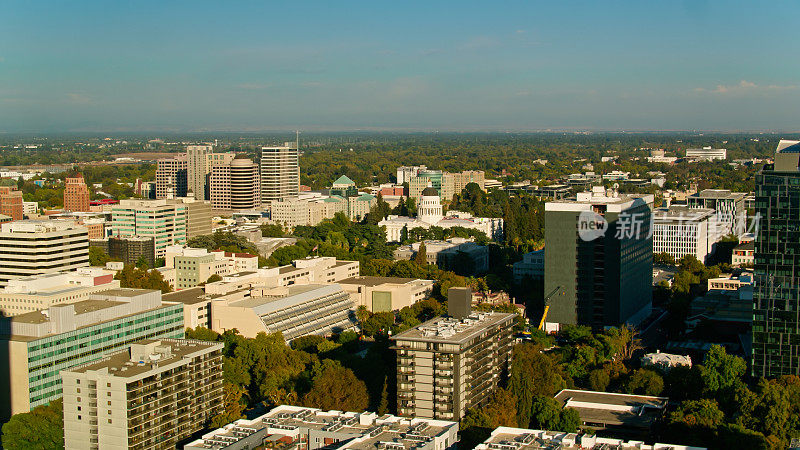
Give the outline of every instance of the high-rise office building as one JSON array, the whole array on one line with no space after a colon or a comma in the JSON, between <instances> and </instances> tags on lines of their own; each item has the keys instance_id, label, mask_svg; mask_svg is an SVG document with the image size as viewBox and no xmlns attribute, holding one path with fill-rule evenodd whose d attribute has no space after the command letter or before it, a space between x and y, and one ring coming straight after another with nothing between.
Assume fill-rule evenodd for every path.
<instances>
[{"instance_id":1,"label":"high-rise office building","mask_svg":"<svg viewBox=\"0 0 800 450\"><path fill-rule=\"evenodd\" d=\"M470 288L451 288L448 292L448 316L435 318L392 337L397 355L397 406L400 416L458 421L466 414L467 410L485 405L496 388L502 373L508 369L511 357L512 335L516 314L491 312L471 313L472 294Z\"/></svg>"},{"instance_id":2,"label":"high-rise office building","mask_svg":"<svg viewBox=\"0 0 800 450\"><path fill-rule=\"evenodd\" d=\"M0 357L4 362L5 370L0 371L0 417L23 412L61 397L62 389L59 372L79 364L97 360L108 354L126 347L132 343L143 339L184 338L183 304L162 304L160 291L153 290L129 289L112 289L90 295L90 299L52 306L43 310L0 319Z\"/></svg>"},{"instance_id":3,"label":"high-rise office building","mask_svg":"<svg viewBox=\"0 0 800 450\"><path fill-rule=\"evenodd\" d=\"M187 239L187 206L180 202L175 202L167 200L147 200L125 199L112 207L112 236L125 237L141 237L154 239L155 258L163 257L167 246L178 244L185 244Z\"/></svg>"},{"instance_id":4,"label":"high-rise office building","mask_svg":"<svg viewBox=\"0 0 800 450\"><path fill-rule=\"evenodd\" d=\"M182 206L186 209L186 238L190 239L197 236L212 234L212 221L214 214L210 202L201 200L197 200L190 197L182 197L184 198L169 199L165 200L167 204Z\"/></svg>"},{"instance_id":5,"label":"high-rise office building","mask_svg":"<svg viewBox=\"0 0 800 450\"><path fill-rule=\"evenodd\" d=\"M545 203L545 292L557 291L551 299L547 319L548 327L557 328L558 324L587 325L599 331L605 326L617 326L625 322L637 322L649 315L652 297L652 264L653 242L650 230L653 195L624 195L597 185L589 192L581 192L574 198Z\"/></svg>"},{"instance_id":6,"label":"high-rise office building","mask_svg":"<svg viewBox=\"0 0 800 450\"><path fill-rule=\"evenodd\" d=\"M186 147L187 173L187 192L193 193L194 198L200 200L207 200L207 193L206 176L209 172L210 168L207 164L207 156L213 152L213 147L210 145L190 145Z\"/></svg>"},{"instance_id":7,"label":"high-rise office building","mask_svg":"<svg viewBox=\"0 0 800 450\"><path fill-rule=\"evenodd\" d=\"M173 158L169 158L159 159L157 163L156 178L156 198L160 199L182 197L186 197L188 188L187 157L184 153Z\"/></svg>"},{"instance_id":8,"label":"high-rise office building","mask_svg":"<svg viewBox=\"0 0 800 450\"><path fill-rule=\"evenodd\" d=\"M775 377L783 375L800 375L800 320L797 313L800 308L800 222L797 211L800 206L800 141L781 140L777 148L774 163L765 165L756 178L756 216L760 222L755 243L755 259L752 364L753 375L757 377Z\"/></svg>"},{"instance_id":9,"label":"high-rise office building","mask_svg":"<svg viewBox=\"0 0 800 450\"><path fill-rule=\"evenodd\" d=\"M40 220L42 221L22 221L0 224L0 287L6 286L8 280L26 276L64 271L89 266L88 246L89 242L87 229L72 222Z\"/></svg>"},{"instance_id":10,"label":"high-rise office building","mask_svg":"<svg viewBox=\"0 0 800 450\"><path fill-rule=\"evenodd\" d=\"M13 186L0 186L0 214L11 217L11 220L23 220L24 216L23 213L24 209L23 202L23 194Z\"/></svg>"},{"instance_id":11,"label":"high-rise office building","mask_svg":"<svg viewBox=\"0 0 800 450\"><path fill-rule=\"evenodd\" d=\"M261 158L261 173L262 201L265 203L298 196L299 192L299 153L296 143L287 142L283 147L262 147Z\"/></svg>"},{"instance_id":12,"label":"high-rise office building","mask_svg":"<svg viewBox=\"0 0 800 450\"><path fill-rule=\"evenodd\" d=\"M89 205L90 199L90 193L82 175L83 174L76 174L75 176L66 178L66 183L64 193L64 210L74 212L86 212L90 211Z\"/></svg>"},{"instance_id":13,"label":"high-rise office building","mask_svg":"<svg viewBox=\"0 0 800 450\"><path fill-rule=\"evenodd\" d=\"M258 208L261 204L260 167L250 159L246 158L236 158L226 164L215 164L211 169L210 181L211 203L214 208L221 209L230 209L241 210Z\"/></svg>"},{"instance_id":14,"label":"high-rise office building","mask_svg":"<svg viewBox=\"0 0 800 450\"><path fill-rule=\"evenodd\" d=\"M178 442L203 429L210 419L224 410L222 370L222 343L180 339L152 339L138 342L97 362L91 362L62 372L64 406L63 410L65 449L175 449Z\"/></svg>"}]
</instances>

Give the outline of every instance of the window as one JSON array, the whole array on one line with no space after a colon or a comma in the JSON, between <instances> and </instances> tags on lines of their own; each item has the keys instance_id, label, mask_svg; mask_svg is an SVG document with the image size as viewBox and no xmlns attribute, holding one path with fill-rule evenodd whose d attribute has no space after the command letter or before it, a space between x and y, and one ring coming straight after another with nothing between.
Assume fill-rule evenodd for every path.
<instances>
[{"instance_id":1,"label":"window","mask_svg":"<svg viewBox=\"0 0 800 450\"><path fill-rule=\"evenodd\" d=\"M111 424L112 423L112 419L108 419L108 423Z\"/></svg>"}]
</instances>

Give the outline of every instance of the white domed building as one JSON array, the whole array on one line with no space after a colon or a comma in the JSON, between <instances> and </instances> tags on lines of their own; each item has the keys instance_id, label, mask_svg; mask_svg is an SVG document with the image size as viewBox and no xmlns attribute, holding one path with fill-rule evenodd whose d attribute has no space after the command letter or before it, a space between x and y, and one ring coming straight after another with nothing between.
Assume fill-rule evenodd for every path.
<instances>
[{"instance_id":1,"label":"white domed building","mask_svg":"<svg viewBox=\"0 0 800 450\"><path fill-rule=\"evenodd\" d=\"M429 229L433 226L442 228L461 227L469 229L473 229L484 232L488 238L497 241L502 241L503 235L503 218L476 218L469 213L458 211L449 211L447 216L444 216L439 193L435 188L429 186L422 191L417 208L418 218L391 215L377 224L386 229L387 242L400 242L403 228L410 230L417 228Z\"/></svg>"}]
</instances>

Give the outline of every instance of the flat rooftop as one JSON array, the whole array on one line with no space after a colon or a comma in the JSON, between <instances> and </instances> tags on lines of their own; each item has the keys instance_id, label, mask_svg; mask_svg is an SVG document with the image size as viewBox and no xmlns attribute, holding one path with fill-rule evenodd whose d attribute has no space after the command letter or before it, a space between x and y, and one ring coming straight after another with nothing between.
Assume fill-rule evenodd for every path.
<instances>
[{"instance_id":1,"label":"flat rooftop","mask_svg":"<svg viewBox=\"0 0 800 450\"><path fill-rule=\"evenodd\" d=\"M78 373L85 373L107 369L110 374L118 377L131 378L148 372L159 366L175 363L198 352L216 347L222 348L222 343L193 340L182 340L172 339L152 340L148 339L136 342L136 345L145 344L155 344L159 347L169 347L169 353L155 353L148 355L147 360L132 361L130 348L113 353L102 359L68 369L67 372Z\"/></svg>"},{"instance_id":2,"label":"flat rooftop","mask_svg":"<svg viewBox=\"0 0 800 450\"><path fill-rule=\"evenodd\" d=\"M272 289L273 294L268 293L265 296L249 298L232 302L228 305L235 307L250 308L261 306L273 302L287 298L300 295L325 288L329 286L339 286L333 285L307 284L309 285L292 285L285 287L279 287Z\"/></svg>"},{"instance_id":3,"label":"flat rooftop","mask_svg":"<svg viewBox=\"0 0 800 450\"><path fill-rule=\"evenodd\" d=\"M151 292L158 292L157 290L147 289L120 288L119 288L117 289L112 289L101 292L95 295L111 296L120 297L136 297L144 293Z\"/></svg>"},{"instance_id":4,"label":"flat rooftop","mask_svg":"<svg viewBox=\"0 0 800 450\"><path fill-rule=\"evenodd\" d=\"M209 300L206 295L203 287L195 287L164 294L162 296L162 301L169 302L174 302L186 304L194 304Z\"/></svg>"},{"instance_id":5,"label":"flat rooftop","mask_svg":"<svg viewBox=\"0 0 800 450\"><path fill-rule=\"evenodd\" d=\"M366 450L376 450L378 443L392 443L403 448L414 449L421 443L432 441L435 437L447 433L450 429L457 427L457 423L437 420L415 419L403 418L390 415L379 416L369 412L362 413L334 411L322 411L318 409L284 405L280 406L261 416L251 420L242 419L206 434L202 438L187 444L186 449L222 449L246 437L259 432L267 432L267 440L278 440L282 435L295 436L299 429L304 435L308 429L328 433L340 440L338 447Z\"/></svg>"},{"instance_id":6,"label":"flat rooftop","mask_svg":"<svg viewBox=\"0 0 800 450\"><path fill-rule=\"evenodd\" d=\"M90 313L115 306L124 304L123 302L119 302L107 300L94 300L90 299L72 303L55 306L61 306L70 305L74 306L76 315ZM11 320L15 322L38 324L49 322L50 318L41 312L44 310L39 310L26 313L11 317Z\"/></svg>"},{"instance_id":7,"label":"flat rooftop","mask_svg":"<svg viewBox=\"0 0 800 450\"><path fill-rule=\"evenodd\" d=\"M729 190L715 189L706 189L692 195L692 197L698 198L711 199L742 199L747 195L744 193L736 193Z\"/></svg>"},{"instance_id":8,"label":"flat rooftop","mask_svg":"<svg viewBox=\"0 0 800 450\"><path fill-rule=\"evenodd\" d=\"M513 322L516 313L480 312L475 312L468 318L461 320L448 317L440 316L394 336L392 340L399 341L438 342L460 344L466 343L486 330L509 320Z\"/></svg>"},{"instance_id":9,"label":"flat rooftop","mask_svg":"<svg viewBox=\"0 0 800 450\"><path fill-rule=\"evenodd\" d=\"M405 284L417 281L430 281L428 280L421 280L413 278L390 277L370 276L357 276L338 281L339 284L354 284L372 287L379 286L385 284Z\"/></svg>"},{"instance_id":10,"label":"flat rooftop","mask_svg":"<svg viewBox=\"0 0 800 450\"><path fill-rule=\"evenodd\" d=\"M668 402L668 398L660 397L633 395L579 390L565 389L556 394L555 398L562 406L576 409L579 413L582 422L597 423L608 425L625 426L637 428L649 428L657 419L661 417Z\"/></svg>"},{"instance_id":11,"label":"flat rooftop","mask_svg":"<svg viewBox=\"0 0 800 450\"><path fill-rule=\"evenodd\" d=\"M686 221L699 221L710 217L715 214L715 210L708 208L692 208L685 206L674 205L667 208L658 208L653 211L653 216L654 220L673 221L677 220Z\"/></svg>"},{"instance_id":12,"label":"flat rooftop","mask_svg":"<svg viewBox=\"0 0 800 450\"><path fill-rule=\"evenodd\" d=\"M621 439L602 437L592 435L543 430L526 429L506 427L500 427L495 429L487 440L477 446L475 450L669 450L706 450L701 448L679 445L663 444L657 443L651 446L640 441L625 441Z\"/></svg>"}]
</instances>

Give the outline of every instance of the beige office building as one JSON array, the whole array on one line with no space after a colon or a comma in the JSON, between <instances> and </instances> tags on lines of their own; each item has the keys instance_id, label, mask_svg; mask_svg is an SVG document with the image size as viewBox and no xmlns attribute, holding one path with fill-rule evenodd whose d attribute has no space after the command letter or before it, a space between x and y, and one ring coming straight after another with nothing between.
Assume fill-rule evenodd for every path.
<instances>
[{"instance_id":1,"label":"beige office building","mask_svg":"<svg viewBox=\"0 0 800 450\"><path fill-rule=\"evenodd\" d=\"M44 274L18 278L10 280L6 286L0 290L0 316L9 317L40 310L56 305L75 302L88 299L92 295L103 291L120 287L120 281L113 279L114 272L97 267L83 267L74 271Z\"/></svg>"},{"instance_id":2,"label":"beige office building","mask_svg":"<svg viewBox=\"0 0 800 450\"><path fill-rule=\"evenodd\" d=\"M5 287L10 279L34 275L70 270L89 266L88 248L89 244L88 230L71 222L40 220L29 220L0 224L0 287Z\"/></svg>"},{"instance_id":3,"label":"beige office building","mask_svg":"<svg viewBox=\"0 0 800 450\"><path fill-rule=\"evenodd\" d=\"M465 415L468 409L479 407L486 403L497 386L501 375L509 367L512 347L512 332L517 314L488 312L471 313L471 290L467 295L460 291L466 288L451 288L448 294L448 316L440 316L392 337L397 355L397 401L398 413L403 416L457 421Z\"/></svg>"},{"instance_id":4,"label":"beige office building","mask_svg":"<svg viewBox=\"0 0 800 450\"><path fill-rule=\"evenodd\" d=\"M237 329L243 337L255 338L257 334L263 332L268 334L280 332L287 341L309 335L317 335L326 336L356 327L354 304L349 294L336 284L325 285L309 284L265 289L256 296L239 300L216 299L211 302L211 314L212 330L222 333L228 330Z\"/></svg>"},{"instance_id":5,"label":"beige office building","mask_svg":"<svg viewBox=\"0 0 800 450\"><path fill-rule=\"evenodd\" d=\"M156 177L156 198L159 199L182 197L187 195L187 158L185 154L179 154L172 158L167 158L159 159L157 163Z\"/></svg>"},{"instance_id":6,"label":"beige office building","mask_svg":"<svg viewBox=\"0 0 800 450\"><path fill-rule=\"evenodd\" d=\"M266 203L286 198L297 197L299 193L299 153L296 143L287 143L281 147L262 147L261 160L261 172L262 202Z\"/></svg>"},{"instance_id":7,"label":"beige office building","mask_svg":"<svg viewBox=\"0 0 800 450\"><path fill-rule=\"evenodd\" d=\"M191 192L194 198L200 200L206 200L206 176L210 168L207 165L207 155L213 153L213 147L210 145L190 145L186 147L187 175L187 197Z\"/></svg>"},{"instance_id":8,"label":"beige office building","mask_svg":"<svg viewBox=\"0 0 800 450\"><path fill-rule=\"evenodd\" d=\"M371 312L387 312L402 309L428 297L432 292L434 280L392 277L359 276L342 280L338 282L350 295L356 308L363 305Z\"/></svg>"},{"instance_id":9,"label":"beige office building","mask_svg":"<svg viewBox=\"0 0 800 450\"><path fill-rule=\"evenodd\" d=\"M110 355L100 360L62 371L65 449L174 449L178 442L203 429L210 419L224 410L222 370L222 343L180 339L141 340L128 348Z\"/></svg>"},{"instance_id":10,"label":"beige office building","mask_svg":"<svg viewBox=\"0 0 800 450\"><path fill-rule=\"evenodd\" d=\"M226 164L220 163L214 165L211 169L210 182L211 203L214 209L223 209L244 210L257 208L261 206L260 170L258 165L248 158L237 158Z\"/></svg>"},{"instance_id":11,"label":"beige office building","mask_svg":"<svg viewBox=\"0 0 800 450\"><path fill-rule=\"evenodd\" d=\"M167 204L179 205L184 207L186 211L186 235L187 239L202 235L207 235L212 233L212 221L214 214L210 202L198 200L190 198L167 199Z\"/></svg>"}]
</instances>

